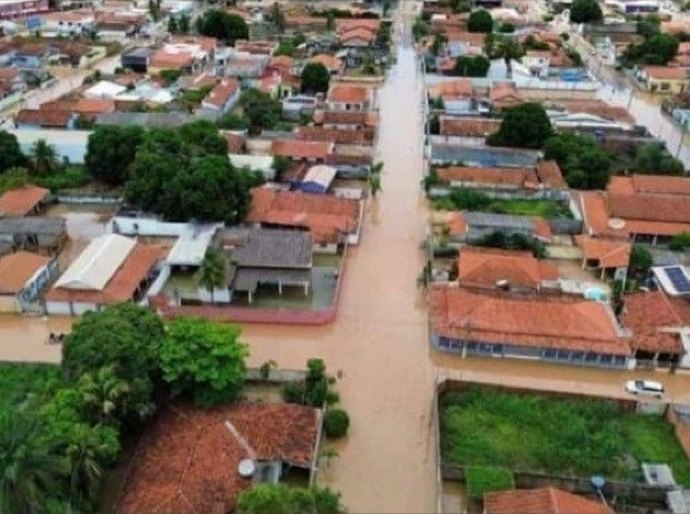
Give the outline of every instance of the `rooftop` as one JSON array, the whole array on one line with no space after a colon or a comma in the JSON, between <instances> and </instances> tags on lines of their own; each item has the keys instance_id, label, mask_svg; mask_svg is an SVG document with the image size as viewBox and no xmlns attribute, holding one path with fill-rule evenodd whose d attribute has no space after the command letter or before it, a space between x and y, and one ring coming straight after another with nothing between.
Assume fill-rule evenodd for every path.
<instances>
[{"instance_id":1,"label":"rooftop","mask_svg":"<svg viewBox=\"0 0 690 514\"><path fill-rule=\"evenodd\" d=\"M553 487L545 487L547 488L515 490L486 493L484 497L484 514L614 514L612 509L600 501L588 499Z\"/></svg>"},{"instance_id":2,"label":"rooftop","mask_svg":"<svg viewBox=\"0 0 690 514\"><path fill-rule=\"evenodd\" d=\"M36 125L43 127L58 127L63 128L68 126L72 118L72 113L68 111L49 110L39 109L21 109L15 116L15 122L19 124Z\"/></svg>"},{"instance_id":3,"label":"rooftop","mask_svg":"<svg viewBox=\"0 0 690 514\"><path fill-rule=\"evenodd\" d=\"M30 213L37 205L46 200L50 192L49 190L41 187L30 185L26 185L15 189L8 190L0 196L0 216L24 216Z\"/></svg>"},{"instance_id":4,"label":"rooftop","mask_svg":"<svg viewBox=\"0 0 690 514\"><path fill-rule=\"evenodd\" d=\"M39 255L33 253L22 251L6 255L0 258L0 294L18 294L30 280L44 267L51 261L50 257Z\"/></svg>"},{"instance_id":5,"label":"rooftop","mask_svg":"<svg viewBox=\"0 0 690 514\"><path fill-rule=\"evenodd\" d=\"M240 86L239 81L234 78L227 78L220 81L209 93L204 99L203 102L221 108L225 105L232 96L236 94Z\"/></svg>"},{"instance_id":6,"label":"rooftop","mask_svg":"<svg viewBox=\"0 0 690 514\"><path fill-rule=\"evenodd\" d=\"M324 159L329 155L333 153L334 145L332 142L322 141L283 140L282 140L273 141L272 151L275 156L280 156L289 157L297 159Z\"/></svg>"},{"instance_id":7,"label":"rooftop","mask_svg":"<svg viewBox=\"0 0 690 514\"><path fill-rule=\"evenodd\" d=\"M448 81L444 81L428 87L428 95L432 98L442 97L445 99L453 99L468 98L472 97L474 92L471 80L464 78Z\"/></svg>"},{"instance_id":8,"label":"rooftop","mask_svg":"<svg viewBox=\"0 0 690 514\"><path fill-rule=\"evenodd\" d=\"M328 100L333 102L352 103L365 103L369 98L369 92L368 88L359 86L339 85L331 87L328 92Z\"/></svg>"},{"instance_id":9,"label":"rooftop","mask_svg":"<svg viewBox=\"0 0 690 514\"><path fill-rule=\"evenodd\" d=\"M676 309L664 292L659 290L651 292L639 292L623 296L624 308L621 317L622 324L633 330L633 338L630 345L635 350L641 350L654 353L659 352L677 354L683 353L683 347L678 333L670 331L670 329L678 330L682 327L687 325L679 315Z\"/></svg>"},{"instance_id":10,"label":"rooftop","mask_svg":"<svg viewBox=\"0 0 690 514\"><path fill-rule=\"evenodd\" d=\"M631 244L626 240L617 239L595 238L585 234L580 235L576 235L575 239L578 245L582 250L585 258L588 260L597 260L599 268L627 268L630 260Z\"/></svg>"},{"instance_id":11,"label":"rooftop","mask_svg":"<svg viewBox=\"0 0 690 514\"><path fill-rule=\"evenodd\" d=\"M644 72L651 78L665 80L687 80L689 77L689 69L685 67L673 67L649 65L643 68Z\"/></svg>"},{"instance_id":12,"label":"rooftop","mask_svg":"<svg viewBox=\"0 0 690 514\"><path fill-rule=\"evenodd\" d=\"M307 231L272 229L254 229L246 230L231 229L224 232L222 236L224 248L231 247L231 261L239 267L286 268L310 268L312 261L312 240L310 235Z\"/></svg>"}]
</instances>

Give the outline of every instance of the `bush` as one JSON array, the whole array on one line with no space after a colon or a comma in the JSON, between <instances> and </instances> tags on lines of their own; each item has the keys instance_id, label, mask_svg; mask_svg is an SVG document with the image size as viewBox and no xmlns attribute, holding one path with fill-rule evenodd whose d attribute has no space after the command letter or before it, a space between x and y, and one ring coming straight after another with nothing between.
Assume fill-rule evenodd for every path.
<instances>
[{"instance_id":1,"label":"bush","mask_svg":"<svg viewBox=\"0 0 690 514\"><path fill-rule=\"evenodd\" d=\"M512 472L508 469L501 467L485 467L473 466L466 469L466 480L468 493L470 497L480 500L483 499L485 493L496 491L510 490L515 489L515 482Z\"/></svg>"},{"instance_id":2,"label":"bush","mask_svg":"<svg viewBox=\"0 0 690 514\"><path fill-rule=\"evenodd\" d=\"M472 12L469 17L467 26L469 32L491 33L493 29L493 20L490 12L484 9L479 9Z\"/></svg>"},{"instance_id":3,"label":"bush","mask_svg":"<svg viewBox=\"0 0 690 514\"><path fill-rule=\"evenodd\" d=\"M528 102L507 110L503 118L498 132L491 135L486 139L486 143L491 146L501 146L523 148L541 148L553 132L549 117L541 104L533 102Z\"/></svg>"},{"instance_id":4,"label":"bush","mask_svg":"<svg viewBox=\"0 0 690 514\"><path fill-rule=\"evenodd\" d=\"M328 409L324 415L323 424L325 435L330 438L339 438L345 436L348 430L350 421L349 416L343 409Z\"/></svg>"},{"instance_id":5,"label":"bush","mask_svg":"<svg viewBox=\"0 0 690 514\"><path fill-rule=\"evenodd\" d=\"M54 192L59 190L75 188L81 187L89 182L89 177L83 168L79 167L69 167L63 171L50 175L42 177L32 177L31 181L35 184L48 189Z\"/></svg>"},{"instance_id":6,"label":"bush","mask_svg":"<svg viewBox=\"0 0 690 514\"><path fill-rule=\"evenodd\" d=\"M684 251L686 247L690 247L690 232L682 232L672 238L669 244L669 249L676 251Z\"/></svg>"}]
</instances>

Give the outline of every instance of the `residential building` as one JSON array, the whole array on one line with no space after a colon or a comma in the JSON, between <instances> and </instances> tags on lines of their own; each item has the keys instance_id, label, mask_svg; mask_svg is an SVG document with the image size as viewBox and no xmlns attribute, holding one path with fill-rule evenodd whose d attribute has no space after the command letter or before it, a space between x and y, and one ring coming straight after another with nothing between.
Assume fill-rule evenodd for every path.
<instances>
[{"instance_id":1,"label":"residential building","mask_svg":"<svg viewBox=\"0 0 690 514\"><path fill-rule=\"evenodd\" d=\"M0 20L14 19L19 18L25 18L32 15L48 12L50 9L48 0L3 0L0 4Z\"/></svg>"},{"instance_id":2,"label":"residential building","mask_svg":"<svg viewBox=\"0 0 690 514\"><path fill-rule=\"evenodd\" d=\"M263 75L270 61L270 56L259 54L252 54L244 52L239 52L230 47L226 47L217 49L214 55L214 63L213 74L218 77L234 77L244 79L258 79Z\"/></svg>"},{"instance_id":3,"label":"residential building","mask_svg":"<svg viewBox=\"0 0 690 514\"><path fill-rule=\"evenodd\" d=\"M218 118L234 107L239 99L240 95L240 84L238 80L234 78L225 78L216 85L201 102L201 113L208 115L214 118Z\"/></svg>"},{"instance_id":4,"label":"residential building","mask_svg":"<svg viewBox=\"0 0 690 514\"><path fill-rule=\"evenodd\" d=\"M127 87L111 81L101 80L84 91L82 95L86 98L97 99L115 99L117 96L127 92Z\"/></svg>"},{"instance_id":5,"label":"residential building","mask_svg":"<svg viewBox=\"0 0 690 514\"><path fill-rule=\"evenodd\" d=\"M443 109L445 113L458 115L478 112L477 100L472 83L469 79L462 78L454 80L446 81L428 87L428 95L430 99L435 100L440 98L443 102Z\"/></svg>"},{"instance_id":6,"label":"residential building","mask_svg":"<svg viewBox=\"0 0 690 514\"><path fill-rule=\"evenodd\" d=\"M433 344L441 350L465 356L470 355L522 358L595 366L616 367L628 367L631 354L629 343L630 334L620 327L610 307L607 303L566 297L542 295L533 297L509 294L505 292L477 292L455 286L436 284L431 288L431 328Z\"/></svg>"},{"instance_id":7,"label":"residential building","mask_svg":"<svg viewBox=\"0 0 690 514\"><path fill-rule=\"evenodd\" d=\"M690 75L687 67L681 67L659 66L648 65L636 70L635 75L641 87L651 92L671 93L676 94L685 92L688 88L690 81Z\"/></svg>"},{"instance_id":8,"label":"residential building","mask_svg":"<svg viewBox=\"0 0 690 514\"><path fill-rule=\"evenodd\" d=\"M108 11L102 10L96 12L96 26L99 36L104 39L121 39L137 35L143 28L147 19L146 15L137 12L125 11Z\"/></svg>"},{"instance_id":9,"label":"residential building","mask_svg":"<svg viewBox=\"0 0 690 514\"><path fill-rule=\"evenodd\" d=\"M0 242L9 244L16 250L26 250L43 254L56 255L68 239L65 218L52 218L32 216L16 217L0 218Z\"/></svg>"},{"instance_id":10,"label":"residential building","mask_svg":"<svg viewBox=\"0 0 690 514\"><path fill-rule=\"evenodd\" d=\"M65 111L53 110L38 108L40 109L22 109L14 116L14 121L16 128L23 129L39 129L43 128L48 129L72 129L78 116L70 111Z\"/></svg>"},{"instance_id":11,"label":"residential building","mask_svg":"<svg viewBox=\"0 0 690 514\"><path fill-rule=\"evenodd\" d=\"M234 42L234 47L237 52L240 52L257 55L262 55L272 57L274 53L278 48L279 44L275 41L267 40L254 40L250 41L246 40L238 40Z\"/></svg>"},{"instance_id":12,"label":"residential building","mask_svg":"<svg viewBox=\"0 0 690 514\"><path fill-rule=\"evenodd\" d=\"M545 487L537 489L523 489L484 493L484 514L524 514L528 513L559 514L614 514L614 510L598 498L587 498L562 490L552 487Z\"/></svg>"},{"instance_id":13,"label":"residential building","mask_svg":"<svg viewBox=\"0 0 690 514\"><path fill-rule=\"evenodd\" d=\"M86 248L60 277L45 297L47 314L66 315L81 315L89 311L96 311L110 305L127 301L139 301L147 286L156 276L155 266L163 257L162 248L140 244L134 239L116 234L107 234L93 239Z\"/></svg>"},{"instance_id":14,"label":"residential building","mask_svg":"<svg viewBox=\"0 0 690 514\"><path fill-rule=\"evenodd\" d=\"M237 402L209 409L196 408L186 404L171 405L162 410L144 432L135 450L114 509L117 514L140 514L146 512L172 512L176 514L221 513L234 511L239 494L248 489L256 482L276 483L289 468L303 469L311 478L318 452L321 412L314 408L293 404L256 403Z\"/></svg>"},{"instance_id":15,"label":"residential building","mask_svg":"<svg viewBox=\"0 0 690 514\"><path fill-rule=\"evenodd\" d=\"M338 246L345 243L358 244L361 225L361 213L362 207L360 201L325 195L317 195L299 192L280 191L267 187L256 187L251 192L252 200L246 222L270 228L291 228L310 231L314 245L314 252L335 252Z\"/></svg>"},{"instance_id":16,"label":"residential building","mask_svg":"<svg viewBox=\"0 0 690 514\"><path fill-rule=\"evenodd\" d=\"M464 246L460 249L457 261L458 275L457 280L459 285L464 288L512 291L519 292L538 292L543 289L557 289L559 276L558 270L555 265L546 261L536 259L529 251L516 251L468 246Z\"/></svg>"},{"instance_id":17,"label":"residential building","mask_svg":"<svg viewBox=\"0 0 690 514\"><path fill-rule=\"evenodd\" d=\"M478 138L482 140L499 130L501 123L501 119L492 118L470 117L460 117L441 115L439 118L439 134L448 137Z\"/></svg>"},{"instance_id":18,"label":"residential building","mask_svg":"<svg viewBox=\"0 0 690 514\"><path fill-rule=\"evenodd\" d=\"M12 64L21 70L28 70L32 71L41 69L47 66L49 57L54 54L50 47L47 43L43 42L26 41L14 46L14 50L12 54Z\"/></svg>"},{"instance_id":19,"label":"residential building","mask_svg":"<svg viewBox=\"0 0 690 514\"><path fill-rule=\"evenodd\" d=\"M582 269L590 269L599 270L603 281L607 273L611 274L617 278L626 276L630 259L631 247L630 242L626 240L605 238L595 238L585 234L575 235L575 241L582 251Z\"/></svg>"},{"instance_id":20,"label":"residential building","mask_svg":"<svg viewBox=\"0 0 690 514\"><path fill-rule=\"evenodd\" d=\"M634 175L627 177L621 175L612 177L605 192L589 191L578 192L580 206L588 234L593 236L622 238L648 242L655 244L660 240L667 240L678 233L690 231L690 179L683 177L677 177L653 175Z\"/></svg>"},{"instance_id":21,"label":"residential building","mask_svg":"<svg viewBox=\"0 0 690 514\"><path fill-rule=\"evenodd\" d=\"M326 109L334 111L365 111L373 108L373 90L363 86L339 85L330 86L326 99Z\"/></svg>"},{"instance_id":22,"label":"residential building","mask_svg":"<svg viewBox=\"0 0 690 514\"><path fill-rule=\"evenodd\" d=\"M113 125L117 126L134 125L139 125L143 127L176 127L201 119L197 116L184 113L172 112L149 112L145 113L129 112L113 112L108 114L98 115L96 118L96 125Z\"/></svg>"},{"instance_id":23,"label":"residential building","mask_svg":"<svg viewBox=\"0 0 690 514\"><path fill-rule=\"evenodd\" d=\"M325 194L332 184L337 175L337 171L333 166L317 165L309 168L301 179L296 185L299 190L306 193L319 194Z\"/></svg>"},{"instance_id":24,"label":"residential building","mask_svg":"<svg viewBox=\"0 0 690 514\"><path fill-rule=\"evenodd\" d=\"M0 196L0 217L16 216L18 217L41 214L39 213L47 203L50 192L48 189L28 184L27 185L8 190Z\"/></svg>"},{"instance_id":25,"label":"residential building","mask_svg":"<svg viewBox=\"0 0 690 514\"><path fill-rule=\"evenodd\" d=\"M220 238L224 249L228 254L233 267L229 283L233 296L237 293L247 294L249 304L253 301L260 285L276 287L280 296L285 288L297 288L303 290L305 296L308 295L311 283L312 253L312 239L309 232L294 230L266 229L231 229L223 232Z\"/></svg>"},{"instance_id":26,"label":"residential building","mask_svg":"<svg viewBox=\"0 0 690 514\"><path fill-rule=\"evenodd\" d=\"M355 111L342 111L316 110L314 114L314 122L316 126L321 126L326 129L347 130L355 131L369 128L370 129L378 127L378 113L374 111L359 112Z\"/></svg>"},{"instance_id":27,"label":"residential building","mask_svg":"<svg viewBox=\"0 0 690 514\"><path fill-rule=\"evenodd\" d=\"M466 212L449 212L441 214L450 230L448 235L454 243L471 243L476 242L495 232L500 232L506 235L520 234L548 244L552 241L552 233L548 221L543 218L536 217L476 212Z\"/></svg>"},{"instance_id":28,"label":"residential building","mask_svg":"<svg viewBox=\"0 0 690 514\"><path fill-rule=\"evenodd\" d=\"M337 75L341 73L344 69L344 64L341 59L329 54L319 54L311 58L310 58L308 62L313 63L318 63L323 65L328 70L331 75Z\"/></svg>"},{"instance_id":29,"label":"residential building","mask_svg":"<svg viewBox=\"0 0 690 514\"><path fill-rule=\"evenodd\" d=\"M134 47L121 53L121 63L122 67L138 73L147 73L150 61L156 50L150 47Z\"/></svg>"},{"instance_id":30,"label":"residential building","mask_svg":"<svg viewBox=\"0 0 690 514\"><path fill-rule=\"evenodd\" d=\"M313 117L317 103L316 97L305 95L293 95L282 99L283 115L286 119L293 121L300 121L303 117Z\"/></svg>"},{"instance_id":31,"label":"residential building","mask_svg":"<svg viewBox=\"0 0 690 514\"><path fill-rule=\"evenodd\" d=\"M309 162L324 162L329 155L333 154L335 146L333 142L321 141L306 141L291 139L289 140L277 140L272 143L272 152L274 156L281 157L287 157L293 160L303 160Z\"/></svg>"},{"instance_id":32,"label":"residential building","mask_svg":"<svg viewBox=\"0 0 690 514\"><path fill-rule=\"evenodd\" d=\"M340 144L364 146L373 146L376 136L376 129L373 127L365 127L355 130L332 129L316 126L301 126L296 128L294 133L295 139L310 141L319 141L332 142L337 145Z\"/></svg>"},{"instance_id":33,"label":"residential building","mask_svg":"<svg viewBox=\"0 0 690 514\"><path fill-rule=\"evenodd\" d=\"M41 30L42 34L54 34L58 36L73 36L80 37L88 34L95 30L96 21L94 11L85 9L83 10L61 11L52 12L41 16L42 23Z\"/></svg>"},{"instance_id":34,"label":"residential building","mask_svg":"<svg viewBox=\"0 0 690 514\"><path fill-rule=\"evenodd\" d=\"M503 82L501 83L494 83L491 87L489 97L492 106L494 110L501 110L510 108L522 104L524 100L512 82Z\"/></svg>"},{"instance_id":35,"label":"residential building","mask_svg":"<svg viewBox=\"0 0 690 514\"><path fill-rule=\"evenodd\" d=\"M58 264L56 259L24 251L20 251L0 257L0 312L4 313L25 312L32 304L36 304L40 294L48 283L58 274Z\"/></svg>"}]
</instances>

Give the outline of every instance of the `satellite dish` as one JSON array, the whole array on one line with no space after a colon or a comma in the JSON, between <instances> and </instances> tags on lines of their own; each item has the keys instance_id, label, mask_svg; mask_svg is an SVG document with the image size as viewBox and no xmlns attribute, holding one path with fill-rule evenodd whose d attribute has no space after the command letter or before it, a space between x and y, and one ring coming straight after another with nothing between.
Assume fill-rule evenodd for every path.
<instances>
[{"instance_id":1,"label":"satellite dish","mask_svg":"<svg viewBox=\"0 0 690 514\"><path fill-rule=\"evenodd\" d=\"M610 218L608 222L608 226L613 229L615 230L619 230L624 228L626 223L625 220L618 218Z\"/></svg>"},{"instance_id":2,"label":"satellite dish","mask_svg":"<svg viewBox=\"0 0 690 514\"><path fill-rule=\"evenodd\" d=\"M243 459L238 466L238 472L241 477L246 478L250 478L255 474L256 468L254 461L250 459Z\"/></svg>"}]
</instances>

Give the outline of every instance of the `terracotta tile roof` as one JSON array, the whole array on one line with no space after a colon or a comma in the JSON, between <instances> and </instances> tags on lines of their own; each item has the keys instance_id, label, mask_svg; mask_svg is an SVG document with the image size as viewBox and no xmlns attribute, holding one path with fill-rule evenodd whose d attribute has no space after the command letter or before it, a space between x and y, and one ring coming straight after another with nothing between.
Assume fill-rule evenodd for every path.
<instances>
[{"instance_id":1,"label":"terracotta tile roof","mask_svg":"<svg viewBox=\"0 0 690 514\"><path fill-rule=\"evenodd\" d=\"M457 42L481 48L485 46L486 37L486 33L472 33L454 28L450 27L446 27L443 31L449 42Z\"/></svg>"},{"instance_id":2,"label":"terracotta tile roof","mask_svg":"<svg viewBox=\"0 0 690 514\"><path fill-rule=\"evenodd\" d=\"M636 220L681 223L690 223L690 198L681 195L655 194L630 194L607 193L607 203L610 216L630 220Z\"/></svg>"},{"instance_id":3,"label":"terracotta tile roof","mask_svg":"<svg viewBox=\"0 0 690 514\"><path fill-rule=\"evenodd\" d=\"M474 137L485 137L498 131L501 123L501 119L477 118L457 118L446 116L439 116L440 128L440 135Z\"/></svg>"},{"instance_id":4,"label":"terracotta tile roof","mask_svg":"<svg viewBox=\"0 0 690 514\"><path fill-rule=\"evenodd\" d=\"M348 32L357 29L364 29L371 32L376 32L380 25L380 20L376 19L362 18L350 18L348 19L341 19L337 21L337 26L336 30L338 34L342 34L344 32Z\"/></svg>"},{"instance_id":5,"label":"terracotta tile roof","mask_svg":"<svg viewBox=\"0 0 690 514\"><path fill-rule=\"evenodd\" d=\"M683 354L684 350L678 333L664 331L670 329L677 329L688 325L678 314L674 306L664 292L660 290L652 292L640 292L623 296L624 308L621 318L622 324L633 330L633 337L631 344L633 351L638 350L655 353L657 352L677 354Z\"/></svg>"},{"instance_id":6,"label":"terracotta tile roof","mask_svg":"<svg viewBox=\"0 0 690 514\"><path fill-rule=\"evenodd\" d=\"M458 281L462 287L478 287L495 289L497 281L507 280L511 287L526 288L537 290L543 281L556 281L559 277L557 268L552 264L545 261L539 261L529 252L514 251L464 246L459 253L458 262Z\"/></svg>"},{"instance_id":7,"label":"terracotta tile roof","mask_svg":"<svg viewBox=\"0 0 690 514\"><path fill-rule=\"evenodd\" d=\"M627 267L630 259L631 245L628 241L617 239L606 239L594 238L588 235L575 235L575 240L584 253L584 257L588 260L598 260L598 268L612 268Z\"/></svg>"},{"instance_id":8,"label":"terracotta tile roof","mask_svg":"<svg viewBox=\"0 0 690 514\"><path fill-rule=\"evenodd\" d=\"M617 106L609 104L600 100L567 100L558 102L569 112L574 113L581 112L586 113L617 121L631 124L635 124L635 119L625 107Z\"/></svg>"},{"instance_id":9,"label":"terracotta tile roof","mask_svg":"<svg viewBox=\"0 0 690 514\"><path fill-rule=\"evenodd\" d=\"M664 80L688 80L689 76L689 69L682 67L654 66L644 66L644 72L651 78Z\"/></svg>"},{"instance_id":10,"label":"terracotta tile roof","mask_svg":"<svg viewBox=\"0 0 690 514\"><path fill-rule=\"evenodd\" d=\"M16 294L20 292L31 278L42 268L46 266L51 260L49 257L23 251L18 252L6 255L0 258L0 294Z\"/></svg>"},{"instance_id":11,"label":"terracotta tile roof","mask_svg":"<svg viewBox=\"0 0 690 514\"><path fill-rule=\"evenodd\" d=\"M19 69L12 67L2 67L0 70L0 81L11 81L17 79L19 76Z\"/></svg>"},{"instance_id":12,"label":"terracotta tile roof","mask_svg":"<svg viewBox=\"0 0 690 514\"><path fill-rule=\"evenodd\" d=\"M271 67L283 69L288 70L292 69L295 60L291 57L282 55L283 56L276 56L271 59L270 64Z\"/></svg>"},{"instance_id":13,"label":"terracotta tile roof","mask_svg":"<svg viewBox=\"0 0 690 514\"><path fill-rule=\"evenodd\" d=\"M328 100L333 102L352 103L365 103L369 98L369 91L366 87L343 85L337 85L331 87L328 92Z\"/></svg>"},{"instance_id":14,"label":"terracotta tile roof","mask_svg":"<svg viewBox=\"0 0 690 514\"><path fill-rule=\"evenodd\" d=\"M144 280L155 263L165 255L166 250L160 247L137 243L121 265L102 290L82 290L54 287L45 295L46 300L58 302L78 302L91 303L99 305L108 305L118 303L132 299L140 283Z\"/></svg>"},{"instance_id":15,"label":"terracotta tile roof","mask_svg":"<svg viewBox=\"0 0 690 514\"><path fill-rule=\"evenodd\" d=\"M80 98L75 104L72 111L84 114L101 114L110 113L115 111L115 103L113 100L105 99L96 99Z\"/></svg>"},{"instance_id":16,"label":"terracotta tile roof","mask_svg":"<svg viewBox=\"0 0 690 514\"><path fill-rule=\"evenodd\" d=\"M282 140L273 141L272 149L274 156L280 156L289 157L297 159L325 159L329 154L333 153L334 147L334 143L323 141Z\"/></svg>"},{"instance_id":17,"label":"terracotta tile roof","mask_svg":"<svg viewBox=\"0 0 690 514\"><path fill-rule=\"evenodd\" d=\"M521 188L528 187L538 187L538 179L534 169L528 168L475 167L460 166L452 166L450 167L437 169L437 176L440 181L449 184L455 182L470 182L488 185L494 185L513 186Z\"/></svg>"},{"instance_id":18,"label":"terracotta tile roof","mask_svg":"<svg viewBox=\"0 0 690 514\"><path fill-rule=\"evenodd\" d=\"M201 49L208 53L213 52L217 46L218 42L217 39L212 37L199 35L171 35L169 42L175 44L195 44L199 45Z\"/></svg>"},{"instance_id":19,"label":"terracotta tile roof","mask_svg":"<svg viewBox=\"0 0 690 514\"><path fill-rule=\"evenodd\" d=\"M221 109L231 97L236 94L240 86L239 81L235 78L225 78L216 85L203 100L203 102L213 105Z\"/></svg>"},{"instance_id":20,"label":"terracotta tile roof","mask_svg":"<svg viewBox=\"0 0 690 514\"><path fill-rule=\"evenodd\" d=\"M512 296L505 293L476 292L461 288L435 284L431 292L431 321L433 330L437 335L458 339L544 348L552 348L626 356L630 354L628 342L622 336L613 313L606 304L587 300L574 300L568 297L536 297Z\"/></svg>"},{"instance_id":21,"label":"terracotta tile roof","mask_svg":"<svg viewBox=\"0 0 690 514\"><path fill-rule=\"evenodd\" d=\"M338 242L340 235L356 232L359 216L359 201L326 195L315 195L297 192L278 191L264 187L258 187L251 191L252 199L247 221L251 223L290 227L300 227L310 230L315 243L323 243Z\"/></svg>"},{"instance_id":22,"label":"terracotta tile roof","mask_svg":"<svg viewBox=\"0 0 690 514\"><path fill-rule=\"evenodd\" d=\"M354 28L349 30L341 32L338 37L341 42L346 42L358 39L361 39L371 44L376 38L376 32L365 28Z\"/></svg>"},{"instance_id":23,"label":"terracotta tile roof","mask_svg":"<svg viewBox=\"0 0 690 514\"><path fill-rule=\"evenodd\" d=\"M612 509L600 501L589 499L552 487L538 489L506 491L488 493L484 494L484 514L615 514Z\"/></svg>"},{"instance_id":24,"label":"terracotta tile roof","mask_svg":"<svg viewBox=\"0 0 690 514\"><path fill-rule=\"evenodd\" d=\"M370 127L376 127L378 124L378 115L376 112L337 111L315 111L314 118L315 123L320 124L349 125L362 125Z\"/></svg>"},{"instance_id":25,"label":"terracotta tile roof","mask_svg":"<svg viewBox=\"0 0 690 514\"><path fill-rule=\"evenodd\" d=\"M537 165L535 169L537 175L540 181L541 182L551 188L558 189L567 189L567 184L563 177L560 168L555 160L542 160Z\"/></svg>"},{"instance_id":26,"label":"terracotta tile roof","mask_svg":"<svg viewBox=\"0 0 690 514\"><path fill-rule=\"evenodd\" d=\"M434 225L445 225L448 227L450 235L455 236L466 234L468 227L466 220L461 212L453 211L439 211L433 213L433 221Z\"/></svg>"},{"instance_id":27,"label":"terracotta tile roof","mask_svg":"<svg viewBox=\"0 0 690 514\"><path fill-rule=\"evenodd\" d=\"M640 193L653 193L683 195L690 195L690 179L686 177L678 177L658 175L635 175L628 177L613 176L606 190L611 193L626 193L631 194L635 192Z\"/></svg>"},{"instance_id":28,"label":"terracotta tile roof","mask_svg":"<svg viewBox=\"0 0 690 514\"><path fill-rule=\"evenodd\" d=\"M25 216L31 212L39 203L45 201L50 192L48 189L32 185L26 185L21 187L7 191L0 196L0 216Z\"/></svg>"},{"instance_id":29,"label":"terracotta tile roof","mask_svg":"<svg viewBox=\"0 0 690 514\"><path fill-rule=\"evenodd\" d=\"M279 460L291 465L310 468L315 446L320 418L316 409L292 404L258 404L238 403L205 410L183 405L174 405L159 414L143 435L137 448L115 508L117 514L167 514L227 513L233 510L239 493L251 487L252 481L241 477L238 472L239 463L244 459L265 460Z\"/></svg>"},{"instance_id":30,"label":"terracotta tile roof","mask_svg":"<svg viewBox=\"0 0 690 514\"><path fill-rule=\"evenodd\" d=\"M502 108L509 108L520 104L524 102L521 96L513 84L509 82L504 82L502 83L495 83L491 88L489 96L492 103L495 107Z\"/></svg>"},{"instance_id":31,"label":"terracotta tile roof","mask_svg":"<svg viewBox=\"0 0 690 514\"><path fill-rule=\"evenodd\" d=\"M64 128L68 126L72 118L72 113L67 111L36 109L21 109L15 116L15 121L20 124L38 125L44 127L57 127Z\"/></svg>"},{"instance_id":32,"label":"terracotta tile roof","mask_svg":"<svg viewBox=\"0 0 690 514\"><path fill-rule=\"evenodd\" d=\"M328 128L312 126L301 126L296 129L295 136L297 139L311 141L326 141L338 144L364 145L368 146L372 146L375 136L375 129L368 127L364 127L358 130L329 129Z\"/></svg>"},{"instance_id":33,"label":"terracotta tile roof","mask_svg":"<svg viewBox=\"0 0 690 514\"><path fill-rule=\"evenodd\" d=\"M153 54L150 59L149 66L152 68L158 68L179 69L191 66L194 61L194 56L189 52L184 51L176 52L169 52L163 49L160 49Z\"/></svg>"},{"instance_id":34,"label":"terracotta tile roof","mask_svg":"<svg viewBox=\"0 0 690 514\"><path fill-rule=\"evenodd\" d=\"M578 191L575 195L578 197L587 230L589 234L597 236L618 237L628 239L629 233L625 226L618 227L610 223L606 201L606 194L600 191Z\"/></svg>"},{"instance_id":35,"label":"terracotta tile roof","mask_svg":"<svg viewBox=\"0 0 690 514\"><path fill-rule=\"evenodd\" d=\"M428 92L429 97L436 99L440 96L445 99L460 99L471 98L474 93L474 89L470 80L462 78L457 80L445 81L429 87Z\"/></svg>"},{"instance_id":36,"label":"terracotta tile roof","mask_svg":"<svg viewBox=\"0 0 690 514\"><path fill-rule=\"evenodd\" d=\"M223 134L228 144L228 152L231 153L237 153L235 154L243 153L245 148L246 142L246 137L242 135L231 132L226 132Z\"/></svg>"},{"instance_id":37,"label":"terracotta tile roof","mask_svg":"<svg viewBox=\"0 0 690 514\"><path fill-rule=\"evenodd\" d=\"M329 71L334 72L338 72L342 67L342 61L338 58L332 55L326 54L319 54L309 59L309 63L319 63L324 65Z\"/></svg>"}]
</instances>

